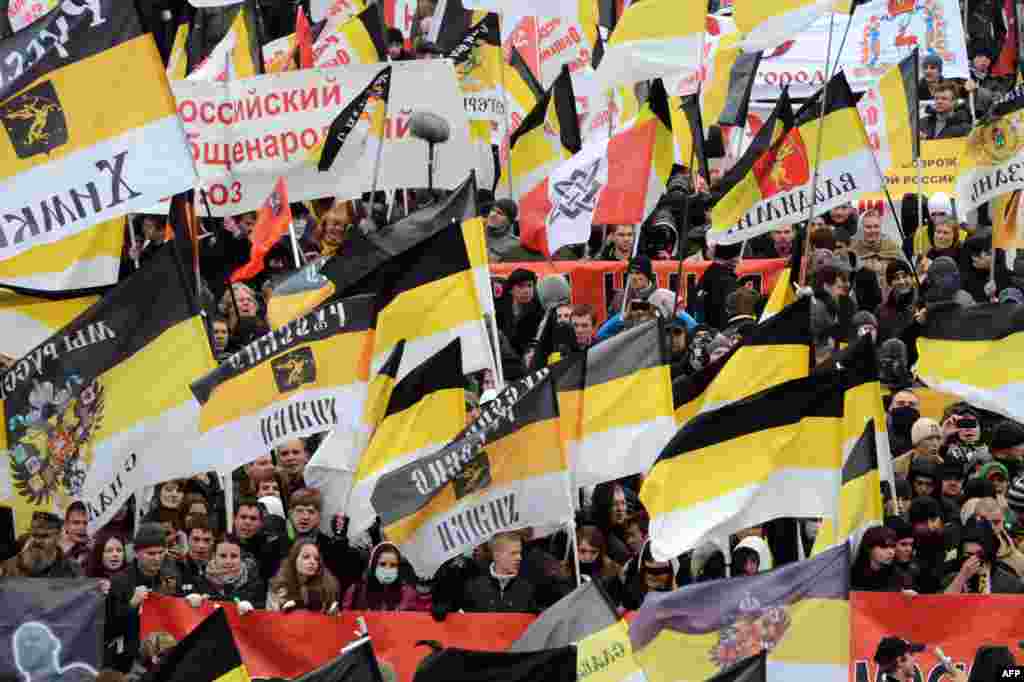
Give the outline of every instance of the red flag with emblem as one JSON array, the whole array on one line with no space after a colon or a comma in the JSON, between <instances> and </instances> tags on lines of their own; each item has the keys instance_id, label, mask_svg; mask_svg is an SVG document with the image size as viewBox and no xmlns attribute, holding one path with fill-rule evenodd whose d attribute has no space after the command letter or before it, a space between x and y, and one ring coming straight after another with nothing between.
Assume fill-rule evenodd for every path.
<instances>
[{"instance_id":1,"label":"red flag with emblem","mask_svg":"<svg viewBox=\"0 0 1024 682\"><path fill-rule=\"evenodd\" d=\"M250 260L232 274L230 279L232 283L247 280L262 272L266 255L283 236L288 233L292 217L285 180L283 177L278 179L272 192L259 209L257 221L250 234L251 247Z\"/></svg>"}]
</instances>

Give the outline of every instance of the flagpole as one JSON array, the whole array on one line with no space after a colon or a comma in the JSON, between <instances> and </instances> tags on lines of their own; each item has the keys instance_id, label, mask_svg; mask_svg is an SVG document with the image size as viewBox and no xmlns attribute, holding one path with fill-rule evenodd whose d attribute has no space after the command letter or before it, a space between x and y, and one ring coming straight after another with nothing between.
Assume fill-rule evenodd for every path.
<instances>
[{"instance_id":1,"label":"flagpole","mask_svg":"<svg viewBox=\"0 0 1024 682\"><path fill-rule=\"evenodd\" d=\"M681 243L677 243L676 256L678 260L677 277L677 282L675 300L672 311L672 317L675 318L678 307L681 297L681 293L685 284L683 276L683 251ZM687 198L683 208L683 225L677 230L679 242L688 235L690 212L691 198ZM695 144L691 144L691 151L689 163L689 167L692 168L695 156Z\"/></svg>"},{"instance_id":2,"label":"flagpole","mask_svg":"<svg viewBox=\"0 0 1024 682\"><path fill-rule=\"evenodd\" d=\"M569 528L571 535L571 540L573 549L575 568L575 572L577 580L577 587L582 586L582 580L578 547L578 536L576 530L575 518L569 524Z\"/></svg>"},{"instance_id":3,"label":"flagpole","mask_svg":"<svg viewBox=\"0 0 1024 682\"><path fill-rule=\"evenodd\" d=\"M819 125L817 136L813 176L811 187L811 198L807 221L809 225L814 216L814 210L816 202L816 191L820 168L820 158L823 139L825 113L828 105L828 86L830 82L830 70L831 50L833 38L835 13L830 11L830 21L824 72L825 80L820 106ZM806 229L803 257L800 270L799 283L800 287L805 287L808 266L810 259L810 229ZM840 58L837 54L837 63Z\"/></svg>"},{"instance_id":4,"label":"flagpole","mask_svg":"<svg viewBox=\"0 0 1024 682\"><path fill-rule=\"evenodd\" d=\"M218 474L221 480L221 484L224 491L226 522L226 529L229 533L233 531L234 501L234 489L232 477L230 472L223 474Z\"/></svg>"},{"instance_id":5,"label":"flagpole","mask_svg":"<svg viewBox=\"0 0 1024 682\"><path fill-rule=\"evenodd\" d=\"M296 269L300 269L303 267L304 263L301 257L297 239L294 227L294 221L290 220L288 224L289 233L291 238L292 253Z\"/></svg>"},{"instance_id":6,"label":"flagpole","mask_svg":"<svg viewBox=\"0 0 1024 682\"><path fill-rule=\"evenodd\" d=\"M372 224L373 218L373 211L378 182L383 149L385 143L387 123L388 109L390 101L390 74L389 76L387 94L383 102L384 110L382 118L382 127L374 162L372 181L369 199L369 207L367 216ZM393 68L389 65L388 69ZM376 80L377 76L375 76L374 81Z\"/></svg>"},{"instance_id":7,"label":"flagpole","mask_svg":"<svg viewBox=\"0 0 1024 682\"><path fill-rule=\"evenodd\" d=\"M499 147L498 170L501 171L501 165L500 152L502 143L511 137L508 93L506 81L506 65L510 66L510 61L507 65L505 57L504 46L502 43L501 50L500 72L503 106L504 130L504 135L499 141ZM510 194L512 198L516 198L512 191L511 160L511 149L510 147L505 160L505 170ZM501 42L501 28L503 19L499 17L499 25L498 38L500 44Z\"/></svg>"},{"instance_id":8,"label":"flagpole","mask_svg":"<svg viewBox=\"0 0 1024 682\"><path fill-rule=\"evenodd\" d=\"M137 238L134 231L131 219L127 215L125 218L125 223L129 238L131 258L134 263L134 269L138 270L140 266L139 259L139 255L137 251Z\"/></svg>"}]
</instances>

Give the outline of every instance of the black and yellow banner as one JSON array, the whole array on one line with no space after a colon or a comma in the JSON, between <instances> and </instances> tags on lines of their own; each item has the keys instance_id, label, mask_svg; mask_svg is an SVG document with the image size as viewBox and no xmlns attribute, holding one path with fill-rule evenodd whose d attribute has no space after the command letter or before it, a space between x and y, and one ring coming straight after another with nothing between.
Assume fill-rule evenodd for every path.
<instances>
[{"instance_id":1,"label":"black and yellow banner","mask_svg":"<svg viewBox=\"0 0 1024 682\"><path fill-rule=\"evenodd\" d=\"M387 404L373 430L368 446L358 459L348 503L349 533L358 532L369 527L379 512L371 506L371 497L378 478L445 445L466 426L466 411L461 344L457 338L393 384L394 377L391 373L397 365L394 353L384 372L376 380L375 396L387 396Z\"/></svg>"},{"instance_id":2,"label":"black and yellow banner","mask_svg":"<svg viewBox=\"0 0 1024 682\"><path fill-rule=\"evenodd\" d=\"M362 296L329 303L255 340L227 359L220 367L190 385L201 406L200 430L203 434L201 449L239 454L239 466L252 451L267 451L283 442L329 430L336 431L334 438L355 438L363 429L362 408L367 399L375 308L372 296Z\"/></svg>"},{"instance_id":3,"label":"black and yellow banner","mask_svg":"<svg viewBox=\"0 0 1024 682\"><path fill-rule=\"evenodd\" d=\"M147 264L55 334L17 361L0 379L0 398L3 402L5 428L0 433L0 447L6 454L15 492L9 502L20 515L38 508L63 509L76 498L85 501L92 529L104 525L134 491L167 479L218 468L224 452L205 460L193 449L199 436L199 408L188 389L189 382L215 368L204 325L176 264L173 249L161 248Z\"/></svg>"},{"instance_id":4,"label":"black and yellow banner","mask_svg":"<svg viewBox=\"0 0 1024 682\"><path fill-rule=\"evenodd\" d=\"M386 538L401 545L404 553L420 575L432 575L446 560L484 542L500 532L566 522L573 512L568 463L559 431L558 401L549 368L544 368L507 387L496 399L483 406L480 416L452 442L439 451L419 458L381 476L373 491L372 504L380 515Z\"/></svg>"},{"instance_id":5,"label":"black and yellow banner","mask_svg":"<svg viewBox=\"0 0 1024 682\"><path fill-rule=\"evenodd\" d=\"M955 307L929 311L925 329L918 339L918 356L917 371L922 380L932 389L956 395L976 406L993 411L1019 421L1024 421L1024 365L1017 360L1024 349L1024 308L1010 304L984 304L965 308Z\"/></svg>"},{"instance_id":6,"label":"black and yellow banner","mask_svg":"<svg viewBox=\"0 0 1024 682\"><path fill-rule=\"evenodd\" d=\"M154 682L250 682L250 675L242 660L241 654L236 643L224 608L215 608L212 613L179 642L171 651L154 677Z\"/></svg>"}]
</instances>

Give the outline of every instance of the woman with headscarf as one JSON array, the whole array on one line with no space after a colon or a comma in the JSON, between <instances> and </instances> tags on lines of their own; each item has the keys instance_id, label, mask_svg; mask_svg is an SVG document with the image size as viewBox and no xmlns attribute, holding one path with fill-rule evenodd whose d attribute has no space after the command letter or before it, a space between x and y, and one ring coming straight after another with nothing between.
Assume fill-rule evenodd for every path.
<instances>
[{"instance_id":1,"label":"woman with headscarf","mask_svg":"<svg viewBox=\"0 0 1024 682\"><path fill-rule=\"evenodd\" d=\"M631 492L619 482L610 482L600 484L595 488L592 499L592 514L595 524L602 532L606 540L607 555L620 564L625 562L629 558L630 553L625 542L625 523L629 513L629 497Z\"/></svg>"},{"instance_id":2,"label":"woman with headscarf","mask_svg":"<svg viewBox=\"0 0 1024 682\"><path fill-rule=\"evenodd\" d=\"M347 610L392 611L417 611L420 601L413 581L401 573L402 556L397 546L389 542L382 542L372 550L365 577L359 582L349 587L344 596L343 608Z\"/></svg>"},{"instance_id":3,"label":"woman with headscarf","mask_svg":"<svg viewBox=\"0 0 1024 682\"><path fill-rule=\"evenodd\" d=\"M329 613L336 612L340 595L340 588L337 580L331 572L324 566L318 545L311 540L300 540L293 545L286 559L282 564L276 576L271 580L267 600L267 609L274 611L290 611L294 609L306 610L321 613Z\"/></svg>"}]
</instances>

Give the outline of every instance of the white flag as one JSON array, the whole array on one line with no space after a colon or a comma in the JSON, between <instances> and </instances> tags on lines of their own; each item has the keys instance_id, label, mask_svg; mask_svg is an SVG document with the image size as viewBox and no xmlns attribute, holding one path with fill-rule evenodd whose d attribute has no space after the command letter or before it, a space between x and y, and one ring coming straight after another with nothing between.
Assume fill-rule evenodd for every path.
<instances>
[{"instance_id":1,"label":"white flag","mask_svg":"<svg viewBox=\"0 0 1024 682\"><path fill-rule=\"evenodd\" d=\"M551 254L566 245L584 243L589 239L594 215L603 192L608 182L608 138L587 144L579 152L562 164L552 173L548 186L548 197L551 207L546 219L548 244Z\"/></svg>"}]
</instances>

